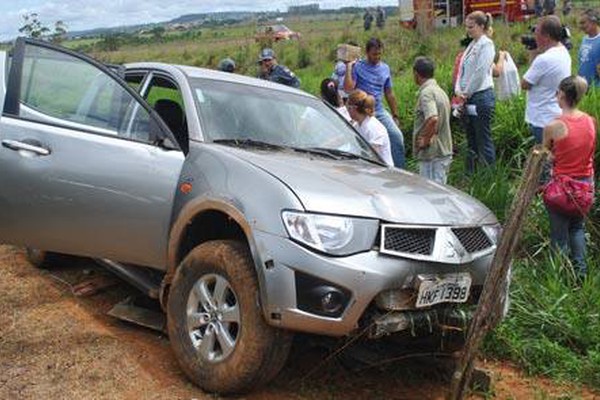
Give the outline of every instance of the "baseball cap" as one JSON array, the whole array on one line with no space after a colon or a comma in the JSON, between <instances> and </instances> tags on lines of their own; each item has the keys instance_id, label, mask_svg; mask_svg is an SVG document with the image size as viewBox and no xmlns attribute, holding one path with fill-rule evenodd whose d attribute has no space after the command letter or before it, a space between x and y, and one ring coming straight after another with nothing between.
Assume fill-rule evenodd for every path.
<instances>
[{"instance_id":1,"label":"baseball cap","mask_svg":"<svg viewBox=\"0 0 600 400\"><path fill-rule=\"evenodd\" d=\"M261 62L266 60L270 60L274 58L275 58L275 54L273 50L269 48L263 48L260 53L258 62Z\"/></svg>"},{"instance_id":2,"label":"baseball cap","mask_svg":"<svg viewBox=\"0 0 600 400\"><path fill-rule=\"evenodd\" d=\"M225 58L220 61L218 65L218 69L221 71L226 72L234 72L235 68L235 62L230 58Z\"/></svg>"}]
</instances>

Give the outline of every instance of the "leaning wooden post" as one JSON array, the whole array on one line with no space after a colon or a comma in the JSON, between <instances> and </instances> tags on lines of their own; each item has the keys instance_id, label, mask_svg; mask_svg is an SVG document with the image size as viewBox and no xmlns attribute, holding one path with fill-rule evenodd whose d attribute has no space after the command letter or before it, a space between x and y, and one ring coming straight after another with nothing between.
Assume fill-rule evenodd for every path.
<instances>
[{"instance_id":1,"label":"leaning wooden post","mask_svg":"<svg viewBox=\"0 0 600 400\"><path fill-rule=\"evenodd\" d=\"M459 400L464 398L465 392L469 385L473 369L473 365L482 341L488 331L494 328L500 318L502 311L500 303L514 252L519 241L523 224L529 205L539 186L539 177L544 163L548 155L548 151L537 145L532 151L529 157L517 192L511 206L505 226L481 294L478 305L469 328L465 345L462 351L451 380L450 400Z\"/></svg>"}]
</instances>

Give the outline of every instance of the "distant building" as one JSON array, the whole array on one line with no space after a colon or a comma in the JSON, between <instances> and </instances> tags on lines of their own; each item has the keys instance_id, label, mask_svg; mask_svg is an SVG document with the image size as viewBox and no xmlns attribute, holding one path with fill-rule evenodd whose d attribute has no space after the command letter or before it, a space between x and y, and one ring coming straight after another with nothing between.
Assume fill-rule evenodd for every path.
<instances>
[{"instance_id":1,"label":"distant building","mask_svg":"<svg viewBox=\"0 0 600 400\"><path fill-rule=\"evenodd\" d=\"M188 29L190 26L190 24L174 23L176 24L169 24L168 27L169 30L182 31Z\"/></svg>"},{"instance_id":2,"label":"distant building","mask_svg":"<svg viewBox=\"0 0 600 400\"><path fill-rule=\"evenodd\" d=\"M309 14L318 13L320 10L320 6L317 2L312 4L293 6L289 6L288 9L288 13L291 14Z\"/></svg>"}]
</instances>

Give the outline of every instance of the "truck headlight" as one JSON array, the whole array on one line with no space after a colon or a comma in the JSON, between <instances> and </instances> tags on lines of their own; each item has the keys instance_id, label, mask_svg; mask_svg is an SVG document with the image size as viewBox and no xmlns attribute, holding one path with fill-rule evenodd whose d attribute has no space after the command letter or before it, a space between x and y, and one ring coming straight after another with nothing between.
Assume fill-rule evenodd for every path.
<instances>
[{"instance_id":1,"label":"truck headlight","mask_svg":"<svg viewBox=\"0 0 600 400\"><path fill-rule=\"evenodd\" d=\"M370 250L375 240L379 224L377 220L336 216L290 211L283 211L282 216L283 222L290 237L296 241L320 251L335 255L345 255Z\"/></svg>"}]
</instances>

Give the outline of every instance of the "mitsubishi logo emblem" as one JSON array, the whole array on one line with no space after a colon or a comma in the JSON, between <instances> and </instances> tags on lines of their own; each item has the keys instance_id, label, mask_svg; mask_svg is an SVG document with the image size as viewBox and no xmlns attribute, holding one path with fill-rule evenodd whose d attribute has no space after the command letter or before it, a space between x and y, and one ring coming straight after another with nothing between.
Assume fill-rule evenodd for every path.
<instances>
[{"instance_id":1,"label":"mitsubishi logo emblem","mask_svg":"<svg viewBox=\"0 0 600 400\"><path fill-rule=\"evenodd\" d=\"M466 254L466 253L462 246L457 245L452 239L448 239L446 242L446 256L450 258L463 258Z\"/></svg>"}]
</instances>

